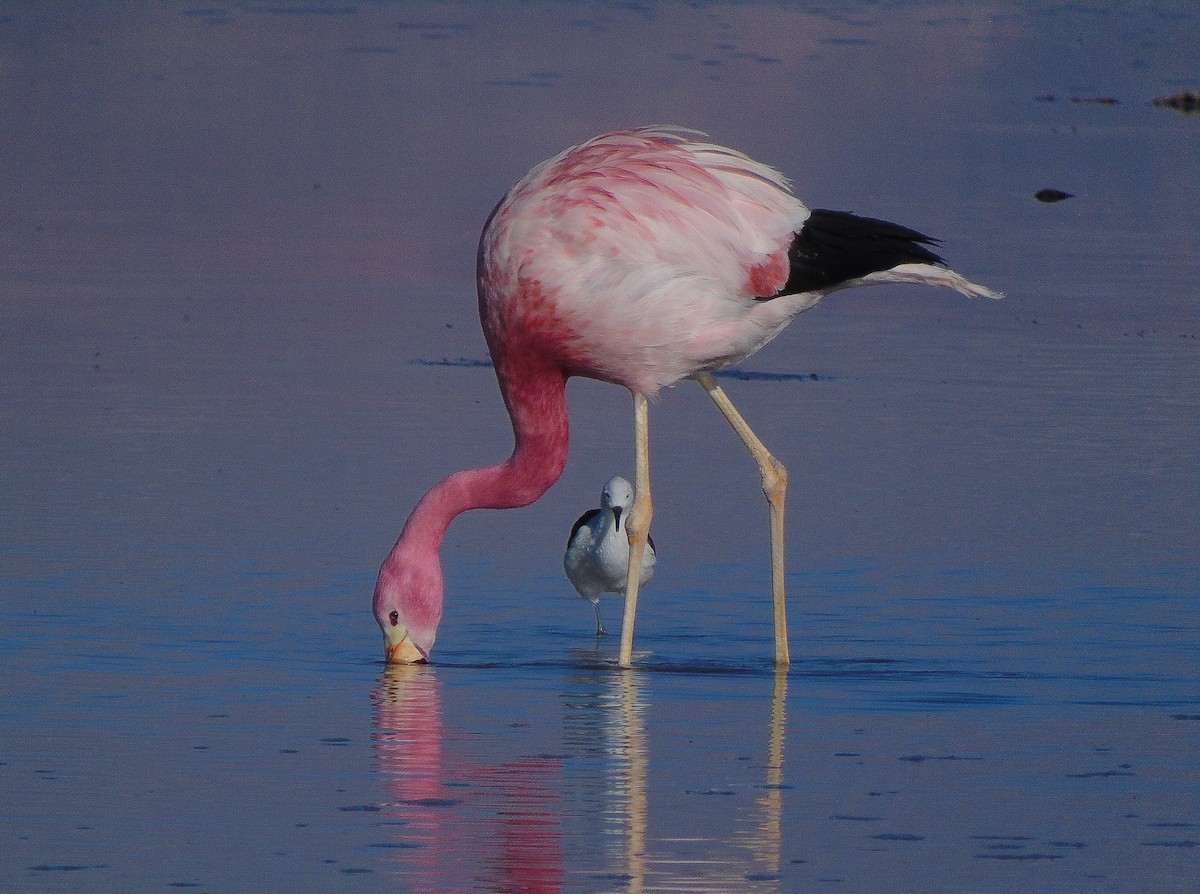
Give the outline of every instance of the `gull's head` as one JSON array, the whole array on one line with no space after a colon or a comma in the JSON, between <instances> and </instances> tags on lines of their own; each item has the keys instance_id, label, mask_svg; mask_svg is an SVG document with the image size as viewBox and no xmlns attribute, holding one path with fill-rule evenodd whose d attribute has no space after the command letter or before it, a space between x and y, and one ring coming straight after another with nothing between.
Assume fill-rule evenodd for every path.
<instances>
[{"instance_id":1,"label":"gull's head","mask_svg":"<svg viewBox=\"0 0 1200 894\"><path fill-rule=\"evenodd\" d=\"M632 506L634 499L634 488L626 479L616 475L605 484L601 494L601 509L620 509L625 512Z\"/></svg>"}]
</instances>

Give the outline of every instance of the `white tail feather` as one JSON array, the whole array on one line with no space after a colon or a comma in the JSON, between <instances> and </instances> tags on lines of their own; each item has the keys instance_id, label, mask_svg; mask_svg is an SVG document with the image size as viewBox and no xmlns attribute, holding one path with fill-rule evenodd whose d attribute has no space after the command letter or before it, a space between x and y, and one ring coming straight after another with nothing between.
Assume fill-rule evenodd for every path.
<instances>
[{"instance_id":1,"label":"white tail feather","mask_svg":"<svg viewBox=\"0 0 1200 894\"><path fill-rule=\"evenodd\" d=\"M949 287L968 297L999 299L1003 298L1003 293L994 291L984 286L973 283L954 271L947 268L930 264L917 263L915 264L902 264L885 271L874 272L862 277L862 284L887 283L910 283Z\"/></svg>"}]
</instances>

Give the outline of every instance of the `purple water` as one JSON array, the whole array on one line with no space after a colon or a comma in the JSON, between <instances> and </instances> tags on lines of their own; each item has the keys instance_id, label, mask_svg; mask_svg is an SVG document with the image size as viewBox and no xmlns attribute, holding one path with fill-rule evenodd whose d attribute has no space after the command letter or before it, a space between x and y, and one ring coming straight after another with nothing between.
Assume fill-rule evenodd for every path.
<instances>
[{"instance_id":1,"label":"purple water","mask_svg":"<svg viewBox=\"0 0 1200 894\"><path fill-rule=\"evenodd\" d=\"M317 4L0 5L0 889L15 891L681 891L1166 892L1191 890L1200 874L1200 468L1200 293L1200 118L1152 106L1155 97L1200 87L1194 4L587 5ZM999 304L909 287L868 289L824 302L721 384L791 472L788 537L792 670L773 673L765 510L752 462L698 387L681 384L650 411L658 570L640 602L635 671L615 671L616 635L595 641L593 615L560 570L568 529L612 474L632 474L631 400L611 385L571 382L573 449L564 479L532 508L460 517L446 540L447 612L430 667L388 670L368 603L375 573L414 501L448 471L503 459L512 443L476 318L473 276L477 232L499 196L534 163L607 128L659 122L695 127L786 172L807 203L893 219L940 237L952 267L1007 294ZM1075 194L1053 205L1033 199L1045 187ZM601 605L615 633L620 603Z\"/></svg>"}]
</instances>

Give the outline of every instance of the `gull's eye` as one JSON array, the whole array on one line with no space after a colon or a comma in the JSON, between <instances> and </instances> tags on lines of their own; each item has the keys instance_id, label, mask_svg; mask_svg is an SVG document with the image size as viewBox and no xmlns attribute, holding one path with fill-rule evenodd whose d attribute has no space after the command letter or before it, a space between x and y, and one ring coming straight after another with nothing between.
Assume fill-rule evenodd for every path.
<instances>
[{"instance_id":1,"label":"gull's eye","mask_svg":"<svg viewBox=\"0 0 1200 894\"><path fill-rule=\"evenodd\" d=\"M399 621L399 615L397 610L392 610L389 615L389 621L392 626L397 626Z\"/></svg>"}]
</instances>

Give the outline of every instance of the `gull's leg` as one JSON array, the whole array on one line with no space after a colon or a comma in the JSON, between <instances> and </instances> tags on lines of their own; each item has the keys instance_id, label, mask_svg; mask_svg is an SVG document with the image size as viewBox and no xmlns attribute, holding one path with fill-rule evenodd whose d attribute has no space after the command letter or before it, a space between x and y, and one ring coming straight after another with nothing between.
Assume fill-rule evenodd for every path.
<instances>
[{"instance_id":1,"label":"gull's leg","mask_svg":"<svg viewBox=\"0 0 1200 894\"><path fill-rule=\"evenodd\" d=\"M632 659L634 627L642 561L653 513L650 489L648 446L648 401L644 395L634 394L635 472L635 499L627 515L626 529L630 547L629 563L619 657L619 666L626 668L631 667Z\"/></svg>"},{"instance_id":2,"label":"gull's leg","mask_svg":"<svg viewBox=\"0 0 1200 894\"><path fill-rule=\"evenodd\" d=\"M598 637L606 634L606 631L602 624L599 607L599 598L593 603L593 604L596 615L597 626L596 635Z\"/></svg>"},{"instance_id":3,"label":"gull's leg","mask_svg":"<svg viewBox=\"0 0 1200 894\"><path fill-rule=\"evenodd\" d=\"M786 616L784 573L784 510L787 479L787 471L781 462L771 455L723 391L713 380L710 374L704 373L695 377L749 450L760 467L763 490L769 505L775 638L775 661L778 666L787 666L790 662Z\"/></svg>"}]
</instances>

